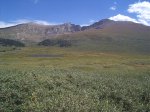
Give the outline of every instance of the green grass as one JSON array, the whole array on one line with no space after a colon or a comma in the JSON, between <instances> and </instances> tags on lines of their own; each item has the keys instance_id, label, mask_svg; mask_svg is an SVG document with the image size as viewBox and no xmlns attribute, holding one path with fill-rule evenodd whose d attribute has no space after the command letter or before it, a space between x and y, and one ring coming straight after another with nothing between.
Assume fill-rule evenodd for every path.
<instances>
[{"instance_id":1,"label":"green grass","mask_svg":"<svg viewBox=\"0 0 150 112\"><path fill-rule=\"evenodd\" d=\"M1 46L0 44L0 51L1 53L11 51L13 51L18 49L20 49L14 46L11 47L7 46Z\"/></svg>"},{"instance_id":2,"label":"green grass","mask_svg":"<svg viewBox=\"0 0 150 112\"><path fill-rule=\"evenodd\" d=\"M74 49L68 48L42 47L25 47L18 50L0 53L0 112L67 112L150 112L150 56L148 55L133 54L121 53L115 53L91 51L79 51ZM45 55L60 55L60 57L31 57L36 54Z\"/></svg>"}]
</instances>

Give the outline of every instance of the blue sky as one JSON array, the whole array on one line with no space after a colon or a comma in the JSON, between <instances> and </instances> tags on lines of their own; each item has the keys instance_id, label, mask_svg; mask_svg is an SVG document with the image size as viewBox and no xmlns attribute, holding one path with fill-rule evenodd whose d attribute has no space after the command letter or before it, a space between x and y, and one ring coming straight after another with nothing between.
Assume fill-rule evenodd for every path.
<instances>
[{"instance_id":1,"label":"blue sky","mask_svg":"<svg viewBox=\"0 0 150 112\"><path fill-rule=\"evenodd\" d=\"M138 14L136 12L130 13L129 14L128 8L129 10L129 5L134 4L141 2L141 3L145 1L150 2L149 0L99 0L0 0L0 24L7 25L19 22L28 21L34 21L52 24L62 23L67 22L71 22L77 24L83 25L84 24L89 24L95 21L116 16L119 15L136 19Z\"/></svg>"}]
</instances>

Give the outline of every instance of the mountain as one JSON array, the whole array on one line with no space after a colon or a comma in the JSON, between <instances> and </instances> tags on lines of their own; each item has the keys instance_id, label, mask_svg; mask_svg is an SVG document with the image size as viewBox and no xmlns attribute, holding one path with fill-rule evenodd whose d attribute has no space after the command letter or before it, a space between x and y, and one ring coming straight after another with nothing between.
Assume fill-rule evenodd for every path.
<instances>
[{"instance_id":1,"label":"mountain","mask_svg":"<svg viewBox=\"0 0 150 112\"><path fill-rule=\"evenodd\" d=\"M70 23L66 23L61 25L43 25L32 23L25 23L27 24L22 24L15 26L7 28L4 28L0 29L0 38L11 39L19 40L25 42L39 42L43 40L52 36L55 36L65 34L76 32L81 30L81 27L79 25L75 25Z\"/></svg>"},{"instance_id":2,"label":"mountain","mask_svg":"<svg viewBox=\"0 0 150 112\"><path fill-rule=\"evenodd\" d=\"M86 50L90 50L114 52L126 52L146 53L150 53L150 27L148 26L144 26L144 25L131 22L121 21L114 21L106 19L101 21L100 21L93 24L89 26L83 27L82 26L81 31L71 34L67 34L58 36L55 40L62 40L63 39L71 43L71 46L81 50L81 49ZM46 42L49 41L53 42L54 40L55 39L48 39L41 42L42 44L47 46ZM61 45L57 43L56 46L60 46ZM50 46L52 45L50 44L49 44Z\"/></svg>"},{"instance_id":3,"label":"mountain","mask_svg":"<svg viewBox=\"0 0 150 112\"><path fill-rule=\"evenodd\" d=\"M17 40L27 44L35 43L39 45L49 46L70 47L78 49L89 50L109 51L110 52L114 51L121 52L135 52L146 53L150 53L150 27L144 25L131 22L123 21L114 21L107 19L103 19L91 25L82 27L78 25L70 24L72 23L67 23L59 25L41 25L33 23L22 24L15 26L7 28L0 29L0 38Z\"/></svg>"},{"instance_id":4,"label":"mountain","mask_svg":"<svg viewBox=\"0 0 150 112\"><path fill-rule=\"evenodd\" d=\"M94 24L87 26L83 26L81 29L82 31L90 29L102 29L106 26L112 24L110 23L116 22L108 19L104 19L102 20L101 20L97 22L94 23Z\"/></svg>"}]
</instances>

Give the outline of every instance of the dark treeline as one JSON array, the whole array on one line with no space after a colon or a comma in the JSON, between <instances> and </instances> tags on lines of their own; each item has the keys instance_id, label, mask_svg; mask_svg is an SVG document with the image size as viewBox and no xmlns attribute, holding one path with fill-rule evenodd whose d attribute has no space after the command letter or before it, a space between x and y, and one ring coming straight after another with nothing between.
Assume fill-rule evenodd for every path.
<instances>
[{"instance_id":1,"label":"dark treeline","mask_svg":"<svg viewBox=\"0 0 150 112\"><path fill-rule=\"evenodd\" d=\"M3 46L10 46L23 47L26 45L18 41L9 39L4 39L0 38L0 45Z\"/></svg>"},{"instance_id":2,"label":"dark treeline","mask_svg":"<svg viewBox=\"0 0 150 112\"><path fill-rule=\"evenodd\" d=\"M53 46L66 47L70 47L72 45L70 40L56 39L47 39L43 41L38 44L38 45L49 46Z\"/></svg>"}]
</instances>

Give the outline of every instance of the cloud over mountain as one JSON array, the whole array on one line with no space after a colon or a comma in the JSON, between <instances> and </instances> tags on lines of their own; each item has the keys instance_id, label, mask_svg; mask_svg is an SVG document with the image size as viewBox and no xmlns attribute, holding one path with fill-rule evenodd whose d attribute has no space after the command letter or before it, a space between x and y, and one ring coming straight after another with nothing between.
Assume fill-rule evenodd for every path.
<instances>
[{"instance_id":1,"label":"cloud over mountain","mask_svg":"<svg viewBox=\"0 0 150 112\"><path fill-rule=\"evenodd\" d=\"M131 18L131 17L120 14L117 15L109 18L112 20L119 21L130 21L143 24L149 26L150 26L150 2L146 1L140 2L139 0L139 2L132 4L130 4L127 10L128 13L131 13L136 14L136 18Z\"/></svg>"},{"instance_id":2,"label":"cloud over mountain","mask_svg":"<svg viewBox=\"0 0 150 112\"><path fill-rule=\"evenodd\" d=\"M146 25L150 25L150 2L146 1L142 2L140 2L133 4L129 5L129 7L128 12L131 13L135 13L137 16L137 20L142 23Z\"/></svg>"},{"instance_id":3,"label":"cloud over mountain","mask_svg":"<svg viewBox=\"0 0 150 112\"><path fill-rule=\"evenodd\" d=\"M115 16L109 18L110 20L119 21L129 21L133 22L138 23L136 20L136 19L131 18L131 17L119 14Z\"/></svg>"},{"instance_id":4,"label":"cloud over mountain","mask_svg":"<svg viewBox=\"0 0 150 112\"><path fill-rule=\"evenodd\" d=\"M42 25L56 25L61 23L49 22L41 20L33 20L23 19L19 19L21 20L12 21L8 22L0 21L0 28L2 28L14 26L19 24L30 23L30 22Z\"/></svg>"}]
</instances>

